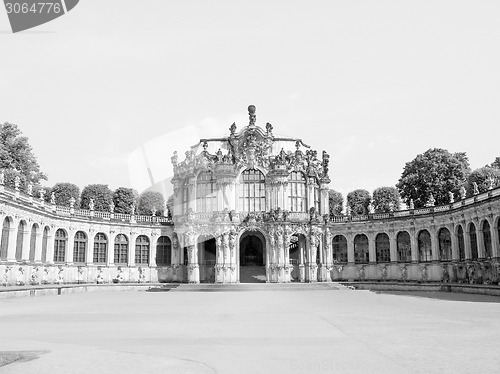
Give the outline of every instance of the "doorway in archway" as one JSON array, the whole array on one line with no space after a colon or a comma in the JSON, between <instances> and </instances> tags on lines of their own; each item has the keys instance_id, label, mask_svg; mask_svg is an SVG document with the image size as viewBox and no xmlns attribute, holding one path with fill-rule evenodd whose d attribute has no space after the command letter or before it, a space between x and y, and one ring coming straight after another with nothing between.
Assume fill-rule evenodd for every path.
<instances>
[{"instance_id":1,"label":"doorway in archway","mask_svg":"<svg viewBox=\"0 0 500 374\"><path fill-rule=\"evenodd\" d=\"M246 232L241 236L240 241L239 259L240 267L239 279L240 283L263 283L266 281L265 254L265 239L260 232Z\"/></svg>"}]
</instances>

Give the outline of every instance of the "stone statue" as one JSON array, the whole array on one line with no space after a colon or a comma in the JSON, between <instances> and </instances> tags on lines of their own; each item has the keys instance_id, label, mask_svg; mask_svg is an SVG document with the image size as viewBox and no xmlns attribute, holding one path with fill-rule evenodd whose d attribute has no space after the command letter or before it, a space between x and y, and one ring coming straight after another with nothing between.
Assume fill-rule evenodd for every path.
<instances>
[{"instance_id":1,"label":"stone statue","mask_svg":"<svg viewBox=\"0 0 500 374\"><path fill-rule=\"evenodd\" d=\"M172 158L171 156L171 161L174 167L176 167L178 164L178 156L177 151L174 151Z\"/></svg>"},{"instance_id":2,"label":"stone statue","mask_svg":"<svg viewBox=\"0 0 500 374\"><path fill-rule=\"evenodd\" d=\"M130 209L131 211L131 215L134 215L135 211L135 205L133 202Z\"/></svg>"},{"instance_id":3,"label":"stone statue","mask_svg":"<svg viewBox=\"0 0 500 374\"><path fill-rule=\"evenodd\" d=\"M30 197L31 196L33 195L33 185L30 181L27 186L27 193Z\"/></svg>"},{"instance_id":4,"label":"stone statue","mask_svg":"<svg viewBox=\"0 0 500 374\"><path fill-rule=\"evenodd\" d=\"M151 210L152 216L156 216L156 212L157 212L156 208L153 206Z\"/></svg>"},{"instance_id":5,"label":"stone statue","mask_svg":"<svg viewBox=\"0 0 500 374\"><path fill-rule=\"evenodd\" d=\"M267 123L266 124L266 128L267 134L271 134L273 129L273 127L269 122Z\"/></svg>"},{"instance_id":6,"label":"stone statue","mask_svg":"<svg viewBox=\"0 0 500 374\"><path fill-rule=\"evenodd\" d=\"M412 210L416 209L414 207L414 203L413 199L410 199L409 205L409 209Z\"/></svg>"},{"instance_id":7,"label":"stone statue","mask_svg":"<svg viewBox=\"0 0 500 374\"><path fill-rule=\"evenodd\" d=\"M230 126L229 130L230 128L230 134L233 135L235 134L237 127L235 123L233 122L234 123Z\"/></svg>"},{"instance_id":8,"label":"stone statue","mask_svg":"<svg viewBox=\"0 0 500 374\"><path fill-rule=\"evenodd\" d=\"M1 171L0 172L0 185L4 185L5 181L5 175L3 170Z\"/></svg>"},{"instance_id":9,"label":"stone statue","mask_svg":"<svg viewBox=\"0 0 500 374\"><path fill-rule=\"evenodd\" d=\"M44 196L46 192L46 190L42 188L42 189L39 190L39 194L40 198L43 202L44 199Z\"/></svg>"},{"instance_id":10,"label":"stone statue","mask_svg":"<svg viewBox=\"0 0 500 374\"><path fill-rule=\"evenodd\" d=\"M374 208L372 202L370 202L368 206L368 210L369 214L373 214L374 212Z\"/></svg>"},{"instance_id":11,"label":"stone statue","mask_svg":"<svg viewBox=\"0 0 500 374\"><path fill-rule=\"evenodd\" d=\"M349 205L347 205L346 208L346 215L349 216L351 215L351 209Z\"/></svg>"},{"instance_id":12,"label":"stone statue","mask_svg":"<svg viewBox=\"0 0 500 374\"><path fill-rule=\"evenodd\" d=\"M435 206L435 199L432 193L431 193L428 200L427 206L430 207L431 207Z\"/></svg>"},{"instance_id":13,"label":"stone statue","mask_svg":"<svg viewBox=\"0 0 500 374\"><path fill-rule=\"evenodd\" d=\"M449 191L448 193L449 197L449 200L450 204L454 203L454 196L453 192Z\"/></svg>"},{"instance_id":14,"label":"stone statue","mask_svg":"<svg viewBox=\"0 0 500 374\"><path fill-rule=\"evenodd\" d=\"M76 199L72 196L69 201L70 207L72 210L74 207L74 205L76 201Z\"/></svg>"},{"instance_id":15,"label":"stone statue","mask_svg":"<svg viewBox=\"0 0 500 374\"><path fill-rule=\"evenodd\" d=\"M493 177L491 175L488 179L488 190L492 190L495 186L495 182Z\"/></svg>"},{"instance_id":16,"label":"stone statue","mask_svg":"<svg viewBox=\"0 0 500 374\"><path fill-rule=\"evenodd\" d=\"M115 205L113 201L111 201L109 205L109 209L111 213L114 213Z\"/></svg>"},{"instance_id":17,"label":"stone statue","mask_svg":"<svg viewBox=\"0 0 500 374\"><path fill-rule=\"evenodd\" d=\"M94 210L95 206L94 201L94 199L90 198L89 203L89 208L90 210Z\"/></svg>"},{"instance_id":18,"label":"stone statue","mask_svg":"<svg viewBox=\"0 0 500 374\"><path fill-rule=\"evenodd\" d=\"M19 190L20 182L20 177L18 176L16 176L14 180L14 182L15 190Z\"/></svg>"},{"instance_id":19,"label":"stone statue","mask_svg":"<svg viewBox=\"0 0 500 374\"><path fill-rule=\"evenodd\" d=\"M473 194L475 195L479 194L479 191L478 186L476 182L474 182L472 183L473 187Z\"/></svg>"},{"instance_id":20,"label":"stone statue","mask_svg":"<svg viewBox=\"0 0 500 374\"><path fill-rule=\"evenodd\" d=\"M55 205L56 203L55 193L53 191L51 194L51 204Z\"/></svg>"},{"instance_id":21,"label":"stone statue","mask_svg":"<svg viewBox=\"0 0 500 374\"><path fill-rule=\"evenodd\" d=\"M459 190L461 200L465 199L466 197L466 190L464 186L461 186L460 191Z\"/></svg>"},{"instance_id":22,"label":"stone statue","mask_svg":"<svg viewBox=\"0 0 500 374\"><path fill-rule=\"evenodd\" d=\"M256 113L256 108L254 105L250 105L248 108L249 116L249 125L251 126L255 126L256 120L256 116L255 111Z\"/></svg>"}]
</instances>

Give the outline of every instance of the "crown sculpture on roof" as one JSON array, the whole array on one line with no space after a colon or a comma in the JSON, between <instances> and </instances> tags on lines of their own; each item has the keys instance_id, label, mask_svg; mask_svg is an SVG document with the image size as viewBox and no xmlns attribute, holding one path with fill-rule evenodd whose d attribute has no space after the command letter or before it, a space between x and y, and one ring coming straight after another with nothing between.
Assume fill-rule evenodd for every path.
<instances>
[{"instance_id":1,"label":"crown sculpture on roof","mask_svg":"<svg viewBox=\"0 0 500 374\"><path fill-rule=\"evenodd\" d=\"M266 123L265 130L256 125L256 107L252 104L248 108L249 118L249 125L238 131L235 122L229 127L230 135L224 138L202 139L185 153L186 157L184 161L180 162L176 151L171 159L174 169L174 179L183 179L190 176L194 176L200 170L206 170L217 172L217 178L234 176L243 168L261 168L273 175L287 175L292 171L302 171L308 177L316 177L322 184L331 182L328 176L329 166L329 156L324 150L319 160L317 151L313 150L300 139L295 138L275 137L273 133L273 127L270 123ZM218 149L213 153L209 153L209 148ZM286 152L284 148L279 149L283 145L288 145ZM289 150L294 147L295 151Z\"/></svg>"}]
</instances>

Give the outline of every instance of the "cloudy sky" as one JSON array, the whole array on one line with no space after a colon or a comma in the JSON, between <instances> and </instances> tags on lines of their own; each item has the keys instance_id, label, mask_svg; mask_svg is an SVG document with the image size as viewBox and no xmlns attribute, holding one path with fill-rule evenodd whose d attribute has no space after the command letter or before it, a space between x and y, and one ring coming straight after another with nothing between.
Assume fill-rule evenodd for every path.
<instances>
[{"instance_id":1,"label":"cloudy sky","mask_svg":"<svg viewBox=\"0 0 500 374\"><path fill-rule=\"evenodd\" d=\"M0 9L0 122L15 122L29 139L43 171L49 175L48 186L58 182L72 182L80 186L97 183L141 189L169 175L172 150L182 150L202 137L227 135L230 124L235 121L240 128L248 123L247 105L257 105L257 124L272 123L277 134L299 137L318 151L326 150L331 156L331 187L345 194L353 189L395 185L406 163L431 147L467 152L472 168L482 167L500 155L500 0L487 1L372 1L248 1L82 0L69 14L29 31L12 35L6 12Z\"/></svg>"}]
</instances>

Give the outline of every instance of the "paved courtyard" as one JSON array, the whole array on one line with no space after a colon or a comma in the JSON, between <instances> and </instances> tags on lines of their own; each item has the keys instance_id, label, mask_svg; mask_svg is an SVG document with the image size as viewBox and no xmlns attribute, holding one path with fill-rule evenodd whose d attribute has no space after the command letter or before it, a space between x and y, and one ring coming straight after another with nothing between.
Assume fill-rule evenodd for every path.
<instances>
[{"instance_id":1,"label":"paved courtyard","mask_svg":"<svg viewBox=\"0 0 500 374\"><path fill-rule=\"evenodd\" d=\"M0 367L0 373L122 373L412 373L500 373L500 304L497 298L466 296L444 299L345 290L277 291L243 292L99 292L0 300L0 351L27 351L28 360Z\"/></svg>"}]
</instances>

